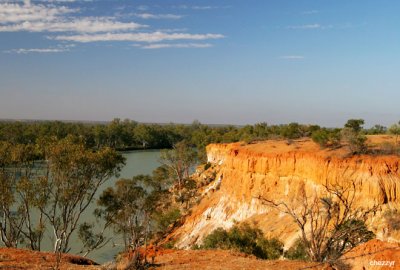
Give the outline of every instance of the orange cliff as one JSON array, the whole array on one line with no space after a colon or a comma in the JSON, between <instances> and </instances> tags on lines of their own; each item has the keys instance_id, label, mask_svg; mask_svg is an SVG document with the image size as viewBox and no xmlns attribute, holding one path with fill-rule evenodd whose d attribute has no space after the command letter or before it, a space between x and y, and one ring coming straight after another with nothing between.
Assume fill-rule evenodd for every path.
<instances>
[{"instance_id":1,"label":"orange cliff","mask_svg":"<svg viewBox=\"0 0 400 270\"><path fill-rule=\"evenodd\" d=\"M389 208L398 207L400 200L400 177L399 164L400 158L396 156L372 155L350 156L346 146L333 150L323 150L316 144L307 138L290 142L284 140L278 141L268 141L245 145L240 143L226 144L212 144L207 147L207 154L208 160L212 165L208 171L198 173L197 177L200 181L212 175L214 180L202 189L202 201L192 209L191 214L185 218L183 224L169 235L168 239L174 239L177 248L189 248L195 244L201 244L204 237L218 227L228 229L236 222L246 221L255 224L264 231L267 236L278 236L285 244L285 248L289 248L299 235L298 229L290 217L265 204L261 198L277 202L282 201L289 202L298 197L302 186L308 194L315 192L319 194L324 190L323 185L337 183L341 185L351 182L356 183L356 207L365 207L380 206L374 214L368 221L369 226L376 234L378 238L388 241L397 241L400 237L387 234L386 227L382 214ZM369 137L369 144L376 143L377 137Z\"/></svg>"}]
</instances>

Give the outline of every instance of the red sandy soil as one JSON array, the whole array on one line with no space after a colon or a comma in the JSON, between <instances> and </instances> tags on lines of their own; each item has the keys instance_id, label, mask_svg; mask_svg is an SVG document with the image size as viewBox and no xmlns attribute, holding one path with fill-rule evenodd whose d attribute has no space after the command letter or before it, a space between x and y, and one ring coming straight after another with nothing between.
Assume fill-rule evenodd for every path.
<instances>
[{"instance_id":1,"label":"red sandy soil","mask_svg":"<svg viewBox=\"0 0 400 270\"><path fill-rule=\"evenodd\" d=\"M171 250L157 249L155 254L153 250L148 253L147 257L150 262L152 255L156 254L152 270L223 270L227 269L232 270L325 270L331 270L335 269L323 264L312 263L300 261L278 260L269 261L267 260L260 260L252 256L230 251L214 250ZM389 243L374 239L365 244L358 246L342 258L343 263L348 264L353 270L400 270L400 248L399 244ZM38 252L22 249L0 248L0 270L19 270L26 269L40 270L42 269L47 270L54 269L55 263L54 253ZM70 255L63 255L60 270L98 270L105 269L100 266L96 266L93 261L78 256ZM372 261L394 261L393 267L385 266L371 266ZM117 267L117 269L123 269L126 264L122 261Z\"/></svg>"},{"instance_id":2,"label":"red sandy soil","mask_svg":"<svg viewBox=\"0 0 400 270\"><path fill-rule=\"evenodd\" d=\"M172 250L150 247L147 253L147 257L149 261L155 255L154 261L155 265L152 270L210 270L292 270L333 270L342 268L331 267L326 264L313 263L301 261L279 260L262 260L258 259L253 256L230 251L216 250ZM342 269L365 270L400 270L400 245L396 243L391 243L385 242L375 239L372 240L353 249L341 258L342 267L346 264L349 268ZM394 262L393 266L371 265L374 261L379 262L385 261Z\"/></svg>"},{"instance_id":3,"label":"red sandy soil","mask_svg":"<svg viewBox=\"0 0 400 270\"><path fill-rule=\"evenodd\" d=\"M16 269L20 270L25 269L39 270L55 269L56 261L55 254L53 253L32 251L23 249L5 248L0 248L0 269L3 270L8 269L6 270ZM84 269L89 270L100 269L94 262L88 259L77 256L71 255L64 255L63 253L60 270L65 270L79 270Z\"/></svg>"},{"instance_id":4,"label":"red sandy soil","mask_svg":"<svg viewBox=\"0 0 400 270\"><path fill-rule=\"evenodd\" d=\"M389 243L385 242L375 239L374 239L362 245L356 247L348 253L343 256L343 262L347 263L353 266L352 270L353 269L368 270L400 270L400 247L398 243ZM374 265L377 262L394 262L392 266Z\"/></svg>"},{"instance_id":5,"label":"red sandy soil","mask_svg":"<svg viewBox=\"0 0 400 270\"><path fill-rule=\"evenodd\" d=\"M255 257L229 251L215 250L177 250L173 252L166 252L156 257L155 260L156 267L150 268L153 270L176 270L181 269L194 270L198 269L205 270L222 270L226 269L235 270L284 270L305 269L313 270L326 269L324 270L332 269L324 265L299 261L277 260L272 261L264 260L260 260Z\"/></svg>"},{"instance_id":6,"label":"red sandy soil","mask_svg":"<svg viewBox=\"0 0 400 270\"><path fill-rule=\"evenodd\" d=\"M248 152L255 154L266 154L264 155L272 154L277 155L292 152L313 153L317 153L321 156L330 156L343 157L352 154L346 144L343 144L339 147L322 149L319 145L315 143L309 138L293 139L289 144L289 140L282 139L278 140L270 140L260 141L244 145L242 142L235 143L221 144L218 145L229 145L238 147L240 146L241 151ZM366 143L370 149L382 149L383 144L389 144L396 145L396 137L391 135L368 135ZM398 141L400 142L400 137Z\"/></svg>"}]
</instances>

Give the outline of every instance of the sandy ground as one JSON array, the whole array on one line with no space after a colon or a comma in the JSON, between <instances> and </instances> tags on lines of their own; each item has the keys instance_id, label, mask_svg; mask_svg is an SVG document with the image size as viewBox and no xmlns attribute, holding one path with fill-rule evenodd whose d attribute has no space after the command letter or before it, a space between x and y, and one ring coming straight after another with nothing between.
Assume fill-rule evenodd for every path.
<instances>
[{"instance_id":1,"label":"sandy ground","mask_svg":"<svg viewBox=\"0 0 400 270\"><path fill-rule=\"evenodd\" d=\"M39 252L22 249L4 248L0 248L0 268L1 270L5 269L9 270L14 269L24 269L41 270L54 269L56 262L55 255L52 253L43 252ZM96 267L94 262L88 259L77 256L71 255L63 255L62 257L61 270L68 270L72 269L81 270L85 269L89 270L100 269L99 267Z\"/></svg>"},{"instance_id":2,"label":"sandy ground","mask_svg":"<svg viewBox=\"0 0 400 270\"><path fill-rule=\"evenodd\" d=\"M157 269L164 270L190 269L215 270L231 269L234 270L274 270L278 269L281 270L304 269L328 269L327 267L319 264L298 261L278 260L271 261L265 260L260 260L252 256L248 256L243 254L228 251L214 250L178 250L171 253L168 253L158 256L155 261L157 266L150 269L157 270Z\"/></svg>"}]
</instances>

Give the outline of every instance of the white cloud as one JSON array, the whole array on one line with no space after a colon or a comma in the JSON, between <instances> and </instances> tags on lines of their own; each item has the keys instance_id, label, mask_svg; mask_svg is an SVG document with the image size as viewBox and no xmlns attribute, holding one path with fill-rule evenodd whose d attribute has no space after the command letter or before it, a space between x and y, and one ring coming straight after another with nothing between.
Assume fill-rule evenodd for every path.
<instances>
[{"instance_id":1,"label":"white cloud","mask_svg":"<svg viewBox=\"0 0 400 270\"><path fill-rule=\"evenodd\" d=\"M69 32L90 33L103 32L118 31L135 30L145 26L133 22L127 23L122 22L114 21L108 18L94 18L87 17L66 21L57 20L53 21L25 21L21 23L17 24L11 24L0 26L0 32L14 32L19 31L42 32Z\"/></svg>"},{"instance_id":2,"label":"white cloud","mask_svg":"<svg viewBox=\"0 0 400 270\"><path fill-rule=\"evenodd\" d=\"M42 5L32 5L28 3L23 5L11 3L0 3L0 24L13 23L23 22L28 21L49 21L54 20L60 15L68 13L76 12L77 10L62 6L60 7L49 7Z\"/></svg>"},{"instance_id":3,"label":"white cloud","mask_svg":"<svg viewBox=\"0 0 400 270\"><path fill-rule=\"evenodd\" d=\"M94 1L92 0L24 0L9 2L0 1L0 32L24 32L47 33L47 39L61 41L67 41L79 43L98 42L114 41L118 42L125 41L144 43L158 43L153 46L147 45L140 45L144 48L150 49L161 48L202 48L211 47L211 44L206 43L202 44L198 43L182 43L170 44L164 42L175 41L200 41L224 38L224 35L209 33L204 34L188 33L184 27L174 29L158 30L154 29L145 31L140 31L142 28L151 29L150 26L115 17L107 17L103 16L97 17L80 14L86 10L73 9L58 2L71 2ZM46 53L68 51L69 47L59 47L46 48L18 49L9 51L15 53ZM131 14L144 19L180 19L184 15L168 14L157 14L142 12L137 14ZM145 7L137 7L144 10ZM199 7L189 7L194 9Z\"/></svg>"},{"instance_id":4,"label":"white cloud","mask_svg":"<svg viewBox=\"0 0 400 270\"><path fill-rule=\"evenodd\" d=\"M143 46L140 46L141 48L146 49L153 49L172 48L209 48L213 46L212 44L206 43L181 43L175 44L161 43L157 43L155 44L151 44Z\"/></svg>"},{"instance_id":5,"label":"white cloud","mask_svg":"<svg viewBox=\"0 0 400 270\"><path fill-rule=\"evenodd\" d=\"M135 16L136 16L143 19L180 19L184 16L183 15L169 14L157 14L145 13L141 13L139 14L135 14Z\"/></svg>"},{"instance_id":6,"label":"white cloud","mask_svg":"<svg viewBox=\"0 0 400 270\"><path fill-rule=\"evenodd\" d=\"M203 10L214 9L218 7L208 6L192 6L192 9L199 10Z\"/></svg>"},{"instance_id":7,"label":"white cloud","mask_svg":"<svg viewBox=\"0 0 400 270\"><path fill-rule=\"evenodd\" d=\"M63 46L54 47L46 48L21 48L4 51L4 53L27 54L30 53L56 53L67 52L71 50L69 49L75 46L73 45L65 45Z\"/></svg>"},{"instance_id":8,"label":"white cloud","mask_svg":"<svg viewBox=\"0 0 400 270\"><path fill-rule=\"evenodd\" d=\"M92 42L109 41L122 41L145 42L151 43L153 42L157 42L179 40L196 40L219 39L224 38L224 36L220 34L201 34L179 33L167 33L156 31L157 32L145 33L114 33L92 34L68 35L61 35L54 37L50 37L50 39L65 41L79 42L84 43Z\"/></svg>"},{"instance_id":9,"label":"white cloud","mask_svg":"<svg viewBox=\"0 0 400 270\"><path fill-rule=\"evenodd\" d=\"M301 55L287 55L279 57L282 59L289 60L301 60L305 59L305 57Z\"/></svg>"},{"instance_id":10,"label":"white cloud","mask_svg":"<svg viewBox=\"0 0 400 270\"><path fill-rule=\"evenodd\" d=\"M180 6L175 6L175 8L181 9L185 9L202 10L206 10L217 9L221 8L221 7L215 6L194 6L182 5L178 5ZM222 7L223 8L226 8L230 6L225 6L226 7Z\"/></svg>"},{"instance_id":11,"label":"white cloud","mask_svg":"<svg viewBox=\"0 0 400 270\"><path fill-rule=\"evenodd\" d=\"M321 25L316 23L317 24L309 24L301 25L289 26L286 28L291 29L301 29L305 30L312 29L319 29L324 28Z\"/></svg>"}]
</instances>

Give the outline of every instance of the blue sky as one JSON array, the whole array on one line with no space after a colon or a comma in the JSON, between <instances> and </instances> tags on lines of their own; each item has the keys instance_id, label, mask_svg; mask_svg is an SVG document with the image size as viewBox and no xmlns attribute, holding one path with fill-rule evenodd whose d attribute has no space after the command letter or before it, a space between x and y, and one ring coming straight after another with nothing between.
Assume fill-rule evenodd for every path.
<instances>
[{"instance_id":1,"label":"blue sky","mask_svg":"<svg viewBox=\"0 0 400 270\"><path fill-rule=\"evenodd\" d=\"M115 117L132 119L144 122L174 122L189 123L196 119L204 123L221 123L240 124L266 122L273 124L290 122L313 123L329 126L341 126L350 118L364 118L368 126L378 123L386 125L399 121L400 79L400 1L364 1L259 0L199 1L170 0L150 1L54 0L22 1L0 0L0 118L80 120L110 120Z\"/></svg>"}]
</instances>

